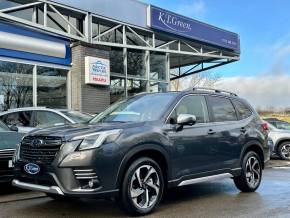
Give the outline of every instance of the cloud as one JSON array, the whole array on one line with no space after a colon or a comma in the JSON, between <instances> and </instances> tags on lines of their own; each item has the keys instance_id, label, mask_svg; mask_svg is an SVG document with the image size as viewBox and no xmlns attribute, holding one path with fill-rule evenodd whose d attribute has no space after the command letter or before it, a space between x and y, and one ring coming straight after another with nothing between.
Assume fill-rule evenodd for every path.
<instances>
[{"instance_id":1,"label":"cloud","mask_svg":"<svg viewBox=\"0 0 290 218\"><path fill-rule=\"evenodd\" d=\"M268 52L269 56L267 58L269 66L264 72L255 72L252 74L256 76L240 76L224 78L216 85L216 87L222 89L235 92L239 95L249 100L252 105L256 107L263 107L261 108L270 107L279 108L290 107L290 47L290 34L289 34L276 40L273 44L268 47L264 47L264 52Z\"/></svg>"},{"instance_id":2,"label":"cloud","mask_svg":"<svg viewBox=\"0 0 290 218\"><path fill-rule=\"evenodd\" d=\"M278 75L266 75L262 76L258 75L257 76L241 77L243 76L225 78L216 84L216 88L227 90L237 93L240 96L246 99L255 107L260 107L264 108L269 107L279 108L290 107L290 88L289 84L290 80L290 75L286 74L280 74Z\"/></svg>"},{"instance_id":3,"label":"cloud","mask_svg":"<svg viewBox=\"0 0 290 218\"><path fill-rule=\"evenodd\" d=\"M203 0L192 0L188 1L181 1L177 7L177 13L187 16L192 17L198 19L204 19L205 15L206 15L207 9L205 4Z\"/></svg>"}]
</instances>

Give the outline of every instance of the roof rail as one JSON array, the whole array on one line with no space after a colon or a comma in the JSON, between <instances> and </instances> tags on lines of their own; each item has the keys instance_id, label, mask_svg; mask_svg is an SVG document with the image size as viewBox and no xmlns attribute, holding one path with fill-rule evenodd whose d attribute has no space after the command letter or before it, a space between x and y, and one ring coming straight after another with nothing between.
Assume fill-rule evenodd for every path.
<instances>
[{"instance_id":1,"label":"roof rail","mask_svg":"<svg viewBox=\"0 0 290 218\"><path fill-rule=\"evenodd\" d=\"M190 90L195 91L204 91L211 92L219 94L226 94L228 95L237 97L238 95L232 92L227 91L223 90L216 89L210 88L196 87L192 87L194 88L188 90L192 91Z\"/></svg>"}]
</instances>

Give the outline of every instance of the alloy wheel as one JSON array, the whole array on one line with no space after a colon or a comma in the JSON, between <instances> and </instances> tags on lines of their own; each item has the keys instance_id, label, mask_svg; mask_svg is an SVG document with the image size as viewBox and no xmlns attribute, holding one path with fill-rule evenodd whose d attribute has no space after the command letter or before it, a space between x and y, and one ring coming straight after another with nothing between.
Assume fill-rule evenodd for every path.
<instances>
[{"instance_id":1,"label":"alloy wheel","mask_svg":"<svg viewBox=\"0 0 290 218\"><path fill-rule=\"evenodd\" d=\"M290 157L290 144L284 144L281 149L281 155L282 155L284 159L289 159Z\"/></svg>"},{"instance_id":2,"label":"alloy wheel","mask_svg":"<svg viewBox=\"0 0 290 218\"><path fill-rule=\"evenodd\" d=\"M261 172L261 168L260 163L256 157L252 156L247 160L246 167L246 177L248 185L252 188L256 188L258 186L260 182Z\"/></svg>"},{"instance_id":3,"label":"alloy wheel","mask_svg":"<svg viewBox=\"0 0 290 218\"><path fill-rule=\"evenodd\" d=\"M156 170L153 166L147 165L142 165L135 171L132 177L130 184L130 196L133 202L136 207L142 209L146 209L151 207L156 204L160 190L160 179L158 174Z\"/></svg>"}]
</instances>

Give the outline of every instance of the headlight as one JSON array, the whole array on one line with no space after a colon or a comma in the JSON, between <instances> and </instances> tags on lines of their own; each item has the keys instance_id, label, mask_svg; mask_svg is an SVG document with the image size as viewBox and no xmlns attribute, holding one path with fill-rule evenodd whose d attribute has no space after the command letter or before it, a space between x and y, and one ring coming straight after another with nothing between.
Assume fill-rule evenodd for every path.
<instances>
[{"instance_id":1,"label":"headlight","mask_svg":"<svg viewBox=\"0 0 290 218\"><path fill-rule=\"evenodd\" d=\"M104 144L111 143L109 142L114 142L120 135L122 131L123 130L117 129L119 130L114 130L99 132L85 135L73 138L72 140L74 141L77 140L82 140L81 144L79 145L78 150L85 150L97 148Z\"/></svg>"}]
</instances>

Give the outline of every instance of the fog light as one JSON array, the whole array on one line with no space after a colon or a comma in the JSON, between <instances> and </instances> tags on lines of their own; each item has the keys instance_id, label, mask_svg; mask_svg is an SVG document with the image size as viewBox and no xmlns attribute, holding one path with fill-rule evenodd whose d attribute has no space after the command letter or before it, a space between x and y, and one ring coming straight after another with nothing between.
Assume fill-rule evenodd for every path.
<instances>
[{"instance_id":1,"label":"fog light","mask_svg":"<svg viewBox=\"0 0 290 218\"><path fill-rule=\"evenodd\" d=\"M89 188L93 189L94 188L97 186L99 186L99 180L97 179L91 179L88 183Z\"/></svg>"}]
</instances>

